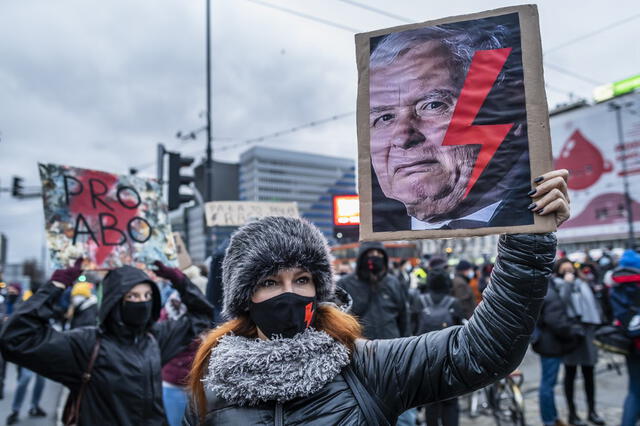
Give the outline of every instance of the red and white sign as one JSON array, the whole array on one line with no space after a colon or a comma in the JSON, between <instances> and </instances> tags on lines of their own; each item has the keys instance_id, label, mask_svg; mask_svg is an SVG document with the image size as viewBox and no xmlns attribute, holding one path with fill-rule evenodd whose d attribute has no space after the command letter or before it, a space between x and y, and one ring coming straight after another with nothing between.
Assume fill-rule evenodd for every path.
<instances>
[{"instance_id":1,"label":"red and white sign","mask_svg":"<svg viewBox=\"0 0 640 426\"><path fill-rule=\"evenodd\" d=\"M551 117L550 121L555 168L565 168L569 170L570 176L568 184L571 198L572 218L558 230L558 236L565 241L582 241L596 239L613 239L626 237L628 230L627 213L624 194L623 169L623 151L626 164L626 173L628 177L634 222L636 230L640 225L640 93L572 111ZM624 148L620 145L615 110L609 106L612 101L621 106L622 138L624 142Z\"/></svg>"}]
</instances>

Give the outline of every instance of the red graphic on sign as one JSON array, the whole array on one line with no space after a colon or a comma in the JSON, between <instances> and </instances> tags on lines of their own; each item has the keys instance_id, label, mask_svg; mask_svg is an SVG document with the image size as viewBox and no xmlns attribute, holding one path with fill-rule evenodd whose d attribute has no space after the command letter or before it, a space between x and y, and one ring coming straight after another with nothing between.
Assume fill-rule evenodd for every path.
<instances>
[{"instance_id":1,"label":"red graphic on sign","mask_svg":"<svg viewBox=\"0 0 640 426\"><path fill-rule=\"evenodd\" d=\"M466 188L465 198L501 144L512 127L514 123L506 124L484 125L473 125L473 122L486 98L494 84L512 49L508 48L475 51L471 64L450 123L443 141L443 146L476 144L481 146L478 156Z\"/></svg>"},{"instance_id":2,"label":"red graphic on sign","mask_svg":"<svg viewBox=\"0 0 640 426\"><path fill-rule=\"evenodd\" d=\"M65 177L65 190L69 205L70 212L76 217L73 237L74 243L78 236L84 234L97 246L95 257L95 262L100 265L106 260L116 247L127 243L131 228L132 220L137 216L140 197L131 188L116 191L114 187L117 182L117 177L112 174L94 171L87 171L77 178Z\"/></svg>"},{"instance_id":3,"label":"red graphic on sign","mask_svg":"<svg viewBox=\"0 0 640 426\"><path fill-rule=\"evenodd\" d=\"M613 168L611 163L605 159L599 149L578 130L575 130L567 140L562 149L559 156L554 162L555 169L568 169L570 176L568 183L569 189L576 190L583 190L591 186L597 182L604 173L611 172Z\"/></svg>"}]
</instances>

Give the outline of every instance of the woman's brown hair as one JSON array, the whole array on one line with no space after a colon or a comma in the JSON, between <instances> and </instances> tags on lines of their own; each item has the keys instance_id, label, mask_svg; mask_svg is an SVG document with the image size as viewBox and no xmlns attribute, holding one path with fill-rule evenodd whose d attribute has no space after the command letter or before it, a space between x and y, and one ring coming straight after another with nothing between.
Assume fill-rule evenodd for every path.
<instances>
[{"instance_id":1,"label":"woman's brown hair","mask_svg":"<svg viewBox=\"0 0 640 426\"><path fill-rule=\"evenodd\" d=\"M256 326L246 314L229 321L210 331L204 339L195 356L188 379L188 387L192 396L194 405L197 409L201 419L204 419L206 411L206 400L202 379L207 372L210 352L218 343L219 339L226 335L230 334L252 338L258 338ZM318 305L313 325L315 329L323 331L348 348L352 352L357 338L361 337L361 327L356 318L330 305Z\"/></svg>"}]
</instances>

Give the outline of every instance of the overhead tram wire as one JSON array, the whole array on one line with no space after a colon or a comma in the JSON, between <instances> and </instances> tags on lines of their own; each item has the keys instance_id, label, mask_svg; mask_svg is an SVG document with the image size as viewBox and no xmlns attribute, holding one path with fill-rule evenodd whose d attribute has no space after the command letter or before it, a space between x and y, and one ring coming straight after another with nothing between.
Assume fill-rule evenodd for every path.
<instances>
[{"instance_id":1,"label":"overhead tram wire","mask_svg":"<svg viewBox=\"0 0 640 426\"><path fill-rule=\"evenodd\" d=\"M401 19L408 23L413 22L406 18L403 18L398 15L393 14L385 11L381 9L373 8L355 1L349 0L336 0L347 3L359 8L377 13L384 16L390 16L396 19ZM589 83L598 85L602 84L602 83L580 74L563 68L556 65L545 62L544 61L544 65L561 73L571 76L575 78ZM586 36L590 36L594 34L590 34ZM601 31L608 29L601 29ZM560 48L557 47L553 49Z\"/></svg>"},{"instance_id":2,"label":"overhead tram wire","mask_svg":"<svg viewBox=\"0 0 640 426\"><path fill-rule=\"evenodd\" d=\"M606 31L634 20L640 18L640 13L609 24L603 27L569 40L553 47L549 49L546 49L544 53L545 55L573 44L583 41L588 38L592 37Z\"/></svg>"},{"instance_id":3,"label":"overhead tram wire","mask_svg":"<svg viewBox=\"0 0 640 426\"><path fill-rule=\"evenodd\" d=\"M545 61L543 63L545 67L547 67L556 71L583 81L592 85L602 85L603 82L598 81L566 69L557 65L549 63Z\"/></svg>"},{"instance_id":4,"label":"overhead tram wire","mask_svg":"<svg viewBox=\"0 0 640 426\"><path fill-rule=\"evenodd\" d=\"M310 20L340 29L352 33L356 33L361 31L351 27L320 18L315 16L296 11L291 9L269 3L259 0L247 0L247 1L264 6L265 7L277 10L297 16L305 19Z\"/></svg>"},{"instance_id":5,"label":"overhead tram wire","mask_svg":"<svg viewBox=\"0 0 640 426\"><path fill-rule=\"evenodd\" d=\"M416 21L414 21L402 16L398 15L364 4L351 0L336 0L347 4L367 10L385 16L401 21L408 23L412 23Z\"/></svg>"},{"instance_id":6,"label":"overhead tram wire","mask_svg":"<svg viewBox=\"0 0 640 426\"><path fill-rule=\"evenodd\" d=\"M247 139L241 140L224 145L219 146L217 149L218 152L237 148L248 144L260 142L270 139L294 133L307 128L313 127L350 116L354 115L356 111L352 111L338 114L326 118L314 120L306 123L282 130ZM145 163L131 167L141 170L155 165L155 161ZM198 150L190 151L186 153L188 155L195 154L202 151L199 148ZM213 140L221 140L214 137Z\"/></svg>"},{"instance_id":7,"label":"overhead tram wire","mask_svg":"<svg viewBox=\"0 0 640 426\"><path fill-rule=\"evenodd\" d=\"M277 131L260 136L247 139L239 142L231 143L228 145L224 145L218 148L218 151L224 151L245 145L264 141L270 139L279 137L300 131L301 130L341 119L355 114L355 111L338 114L327 118L316 120L300 125L292 127L288 129Z\"/></svg>"}]
</instances>

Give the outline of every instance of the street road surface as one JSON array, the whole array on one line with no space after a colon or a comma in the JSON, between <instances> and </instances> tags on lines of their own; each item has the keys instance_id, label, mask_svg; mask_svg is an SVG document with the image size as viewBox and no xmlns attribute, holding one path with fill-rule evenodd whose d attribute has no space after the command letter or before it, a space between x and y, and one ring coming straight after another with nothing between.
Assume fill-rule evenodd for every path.
<instances>
[{"instance_id":1,"label":"street road surface","mask_svg":"<svg viewBox=\"0 0 640 426\"><path fill-rule=\"evenodd\" d=\"M32 390L36 378L32 378L29 384L20 412L19 421L16 425L23 426L52 426L56 425L56 411L62 387L60 384L46 379L42 397L40 402L40 406L47 414L47 418L37 418L29 417L28 413L31 403ZM6 419L10 413L16 386L17 373L17 369L14 364L8 363L5 380L4 399L0 400L0 425L6 425Z\"/></svg>"}]
</instances>

